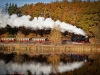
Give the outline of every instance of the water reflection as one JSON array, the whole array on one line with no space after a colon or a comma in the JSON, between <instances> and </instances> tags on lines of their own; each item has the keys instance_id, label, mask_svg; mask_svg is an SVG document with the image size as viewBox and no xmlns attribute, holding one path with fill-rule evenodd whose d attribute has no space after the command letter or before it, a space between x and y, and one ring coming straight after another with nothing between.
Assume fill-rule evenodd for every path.
<instances>
[{"instance_id":1,"label":"water reflection","mask_svg":"<svg viewBox=\"0 0 100 75\"><path fill-rule=\"evenodd\" d=\"M44 55L44 57L37 56L37 57L31 57L30 56L31 60L33 58L33 60L28 61L30 60L28 59L27 59L26 60L24 56L18 55L13 55L13 56L9 62L4 61L6 60L1 59L0 62L0 74L11 74L16 72L28 75L29 71L31 74L41 75L42 74L48 75L52 73L56 73L54 74L59 73L61 73L69 71L73 71L75 69L79 68L84 65L85 61L84 63L84 59L83 61L79 61L67 62L60 61L59 56L48 56L48 58L48 60L47 60L47 59ZM35 61L36 58L38 59L42 58L41 59L42 61L40 62L39 63L36 59ZM7 56L9 55L3 55L3 58L4 56L7 61ZM49 60L50 63L47 63L49 62L47 61ZM29 58L29 57L26 57L27 58ZM24 62L21 61L23 60ZM44 59L45 58L45 61ZM60 63L57 63L58 62ZM43 58L43 60L42 59Z\"/></svg>"},{"instance_id":2,"label":"water reflection","mask_svg":"<svg viewBox=\"0 0 100 75\"><path fill-rule=\"evenodd\" d=\"M3 60L0 60L0 73L3 74L7 74L8 73L9 74L13 72L20 72L26 74L27 74L27 72L29 69L31 73L34 74L35 74L39 75L43 73L44 74L48 75L53 72L55 72L56 72L56 71L54 71L54 68L52 72L52 70L53 66L50 64L43 63L33 62L26 63L20 64L13 62L12 61L6 64ZM60 72L60 73L73 70L82 66L84 63L83 61L79 62L67 63L65 64L61 62L60 63L57 68L57 73L58 72Z\"/></svg>"}]
</instances>

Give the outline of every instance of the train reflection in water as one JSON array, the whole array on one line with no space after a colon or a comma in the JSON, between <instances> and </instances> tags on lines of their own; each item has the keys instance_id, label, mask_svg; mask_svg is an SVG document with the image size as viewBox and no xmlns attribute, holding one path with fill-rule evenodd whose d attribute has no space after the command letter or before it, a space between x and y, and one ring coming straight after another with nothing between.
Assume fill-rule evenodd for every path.
<instances>
[{"instance_id":1,"label":"train reflection in water","mask_svg":"<svg viewBox=\"0 0 100 75\"><path fill-rule=\"evenodd\" d=\"M84 54L69 54L69 55L71 59L77 61L75 60L79 61L88 60L88 56Z\"/></svg>"},{"instance_id":2,"label":"train reflection in water","mask_svg":"<svg viewBox=\"0 0 100 75\"><path fill-rule=\"evenodd\" d=\"M61 73L65 72L72 71L75 69L77 69L83 66L85 62L86 58L85 60L85 55L74 54L70 54L58 56L53 55L55 56L48 56L44 57L46 56L40 56L42 55L38 56L30 57L27 55L22 55L8 54L9 55L0 54L0 67L1 67L0 69L0 73L3 74L20 75L21 73L21 75L25 74L25 75L29 75L29 74L28 73L30 72L31 74L30 75L51 75L51 73L53 73L57 75L57 73ZM68 56L70 60L68 61L66 61L68 60L64 61L66 58ZM59 61L57 64L56 56L57 58L59 57L58 61ZM49 62L48 59L50 58L52 62ZM4 58L1 59L1 57L2 57ZM41 58L41 62L40 60Z\"/></svg>"}]
</instances>

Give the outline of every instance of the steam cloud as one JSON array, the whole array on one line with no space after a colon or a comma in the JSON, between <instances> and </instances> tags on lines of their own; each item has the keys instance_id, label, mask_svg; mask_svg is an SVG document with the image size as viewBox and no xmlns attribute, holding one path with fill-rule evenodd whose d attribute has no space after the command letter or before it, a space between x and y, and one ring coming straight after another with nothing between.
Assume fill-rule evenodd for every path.
<instances>
[{"instance_id":1,"label":"steam cloud","mask_svg":"<svg viewBox=\"0 0 100 75\"><path fill-rule=\"evenodd\" d=\"M77 34L85 36L86 34L82 29L78 28L77 27L67 23L59 21L60 20L55 21L50 18L46 18L46 19L43 17L34 17L34 18L31 22L30 20L31 16L27 15L22 15L24 16L19 17L15 14L14 14L10 16L8 16L10 15L5 12L2 11L4 10L0 8L0 28L5 28L7 24L11 26L13 29L13 27L17 27L24 26L24 27L34 29L34 30L39 29L51 29L55 26L59 26L61 30L61 32L63 32L67 31L71 33Z\"/></svg>"},{"instance_id":2,"label":"steam cloud","mask_svg":"<svg viewBox=\"0 0 100 75\"><path fill-rule=\"evenodd\" d=\"M26 75L27 75L27 72L29 69L32 74L41 75L42 73L46 75L48 75L53 72L57 73L61 73L69 71L73 71L73 70L81 67L84 63L84 61L69 63L65 64L61 62L56 69L56 70L52 68L54 67L50 64L46 64L35 62L26 63L20 64L12 62L12 61L6 64L3 60L0 60L0 74L5 74L15 72L20 72L25 74Z\"/></svg>"}]
</instances>

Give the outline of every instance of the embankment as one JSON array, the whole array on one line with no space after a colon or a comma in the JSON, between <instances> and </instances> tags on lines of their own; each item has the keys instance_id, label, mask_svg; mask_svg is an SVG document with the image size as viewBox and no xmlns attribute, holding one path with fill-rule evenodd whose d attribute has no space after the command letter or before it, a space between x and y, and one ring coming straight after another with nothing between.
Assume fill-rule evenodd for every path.
<instances>
[{"instance_id":1,"label":"embankment","mask_svg":"<svg viewBox=\"0 0 100 75\"><path fill-rule=\"evenodd\" d=\"M5 54L14 53L19 54L23 54L21 55L26 54L27 54L31 56L43 54L41 55L48 55L63 54L74 53L78 54L82 54L93 55L97 53L100 53L100 45L98 44L73 44L59 45L46 45L32 44L20 44L16 43L18 44L10 43L12 44L0 44L0 52L3 52Z\"/></svg>"}]
</instances>

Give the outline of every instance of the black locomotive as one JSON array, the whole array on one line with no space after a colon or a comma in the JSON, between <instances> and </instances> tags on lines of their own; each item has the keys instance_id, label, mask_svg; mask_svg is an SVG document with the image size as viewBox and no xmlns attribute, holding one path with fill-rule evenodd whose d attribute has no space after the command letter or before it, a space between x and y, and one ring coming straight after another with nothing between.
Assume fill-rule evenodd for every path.
<instances>
[{"instance_id":1,"label":"black locomotive","mask_svg":"<svg viewBox=\"0 0 100 75\"><path fill-rule=\"evenodd\" d=\"M89 43L89 37L83 36L77 36L73 35L71 38L71 42L80 42Z\"/></svg>"}]
</instances>

